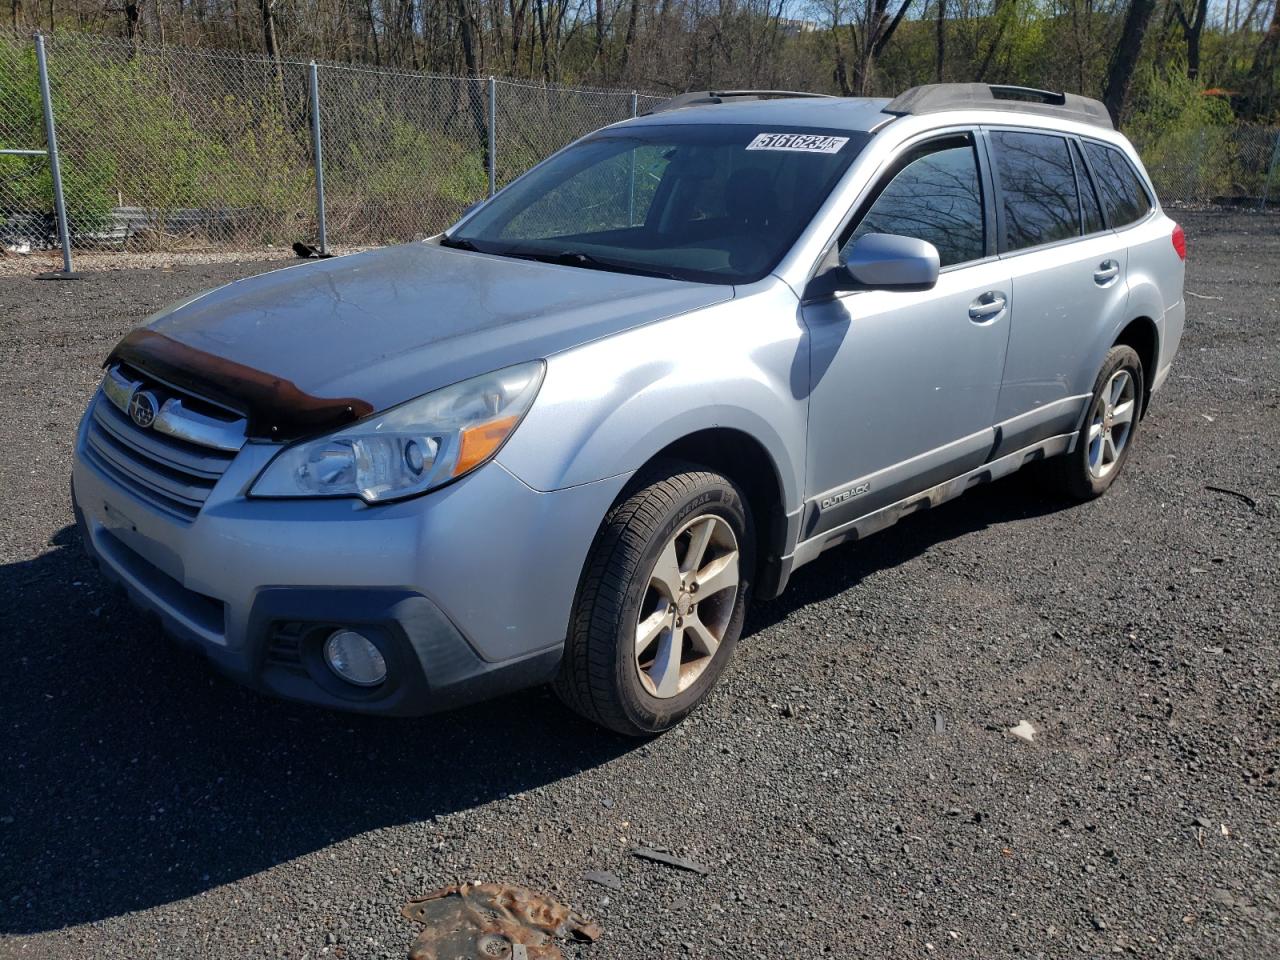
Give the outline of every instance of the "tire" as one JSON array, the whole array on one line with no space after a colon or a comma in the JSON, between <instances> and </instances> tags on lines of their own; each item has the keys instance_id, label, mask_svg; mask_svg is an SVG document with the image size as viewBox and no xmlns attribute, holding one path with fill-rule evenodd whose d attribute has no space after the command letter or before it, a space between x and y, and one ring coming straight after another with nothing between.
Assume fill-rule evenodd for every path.
<instances>
[{"instance_id":1,"label":"tire","mask_svg":"<svg viewBox=\"0 0 1280 960\"><path fill-rule=\"evenodd\" d=\"M1099 497L1109 488L1119 474L1131 451L1140 419L1145 387L1144 370L1138 354L1130 346L1116 345L1108 352L1097 377L1084 420L1074 448L1070 453L1045 463L1046 474L1054 487L1064 495L1081 502ZM1111 403L1113 396L1119 398L1119 402Z\"/></svg>"},{"instance_id":2,"label":"tire","mask_svg":"<svg viewBox=\"0 0 1280 960\"><path fill-rule=\"evenodd\" d=\"M601 525L583 572L555 690L566 706L595 723L628 736L650 736L673 728L703 701L725 668L740 635L754 562L755 536L749 508L739 489L726 477L685 464L670 464L611 509ZM728 582L736 566L736 591L730 598ZM695 570L690 554L704 546Z\"/></svg>"}]
</instances>

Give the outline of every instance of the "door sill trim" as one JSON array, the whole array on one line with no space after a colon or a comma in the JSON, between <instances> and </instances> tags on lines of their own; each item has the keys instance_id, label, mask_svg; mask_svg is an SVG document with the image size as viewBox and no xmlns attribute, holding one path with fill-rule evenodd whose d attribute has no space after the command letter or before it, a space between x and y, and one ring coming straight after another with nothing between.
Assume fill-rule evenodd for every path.
<instances>
[{"instance_id":1,"label":"door sill trim","mask_svg":"<svg viewBox=\"0 0 1280 960\"><path fill-rule=\"evenodd\" d=\"M824 533L799 543L790 557L783 560L785 575L814 559L827 549L850 540L860 540L893 525L905 516L918 511L935 507L958 497L972 487L1010 475L1029 462L1045 459L1068 452L1076 435L1073 431L1047 438L991 461L951 479L847 522Z\"/></svg>"}]
</instances>

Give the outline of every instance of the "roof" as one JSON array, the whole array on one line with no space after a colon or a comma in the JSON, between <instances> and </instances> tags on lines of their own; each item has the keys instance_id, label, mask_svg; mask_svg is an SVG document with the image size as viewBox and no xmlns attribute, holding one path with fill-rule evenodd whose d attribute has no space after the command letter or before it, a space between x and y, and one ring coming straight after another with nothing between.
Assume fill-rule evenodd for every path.
<instances>
[{"instance_id":1,"label":"roof","mask_svg":"<svg viewBox=\"0 0 1280 960\"><path fill-rule=\"evenodd\" d=\"M977 83L924 84L907 90L887 105L885 111L890 114L918 115L960 110L993 110L1059 118L1113 129L1112 119L1106 108L1100 101L1074 94L1007 85L992 85Z\"/></svg>"},{"instance_id":2,"label":"roof","mask_svg":"<svg viewBox=\"0 0 1280 960\"><path fill-rule=\"evenodd\" d=\"M1002 85L957 83L924 85L909 89L893 100L874 98L845 98L780 91L708 91L683 94L655 106L651 112L630 123L655 124L684 123L730 123L827 128L855 132L872 131L897 116L917 116L964 110L1022 114L1077 122L1114 130L1108 111L1099 101L1073 94Z\"/></svg>"},{"instance_id":3,"label":"roof","mask_svg":"<svg viewBox=\"0 0 1280 960\"><path fill-rule=\"evenodd\" d=\"M701 104L656 112L627 122L628 124L659 125L686 123L737 123L744 124L813 127L851 131L868 131L893 118L882 111L891 101L879 98L796 97L755 100L733 100L720 103Z\"/></svg>"}]
</instances>

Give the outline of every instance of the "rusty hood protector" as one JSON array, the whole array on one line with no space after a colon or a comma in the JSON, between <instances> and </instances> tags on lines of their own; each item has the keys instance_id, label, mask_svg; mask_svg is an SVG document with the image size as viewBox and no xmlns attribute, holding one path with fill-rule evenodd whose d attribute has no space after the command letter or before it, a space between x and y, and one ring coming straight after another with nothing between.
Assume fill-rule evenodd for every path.
<instances>
[{"instance_id":1,"label":"rusty hood protector","mask_svg":"<svg viewBox=\"0 0 1280 960\"><path fill-rule=\"evenodd\" d=\"M430 241L324 260L314 260L228 284L156 314L118 346L112 354L170 382L250 414L254 434L283 440L318 432L414 398L435 389L509 365L540 358L595 339L732 298L733 288L526 261L446 248Z\"/></svg>"},{"instance_id":2,"label":"rusty hood protector","mask_svg":"<svg viewBox=\"0 0 1280 960\"><path fill-rule=\"evenodd\" d=\"M511 958L515 960L564 960L555 938L594 942L603 934L599 927L550 897L515 885L503 883L465 884L440 889L410 900L401 910L405 918L425 925L408 951L409 960L457 960L461 958Z\"/></svg>"},{"instance_id":3,"label":"rusty hood protector","mask_svg":"<svg viewBox=\"0 0 1280 960\"><path fill-rule=\"evenodd\" d=\"M140 327L127 335L113 350L106 363L123 362L152 377L242 413L247 417L249 436L284 438L306 435L340 427L375 412L372 404L357 398L323 398L304 393L293 382L195 348L150 329Z\"/></svg>"}]
</instances>

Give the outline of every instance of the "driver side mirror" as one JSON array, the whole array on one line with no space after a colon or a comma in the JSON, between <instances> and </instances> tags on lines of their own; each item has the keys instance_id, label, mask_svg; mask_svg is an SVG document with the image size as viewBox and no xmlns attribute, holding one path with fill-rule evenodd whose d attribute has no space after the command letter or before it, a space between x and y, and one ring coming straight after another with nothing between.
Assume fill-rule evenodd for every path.
<instances>
[{"instance_id":1,"label":"driver side mirror","mask_svg":"<svg viewBox=\"0 0 1280 960\"><path fill-rule=\"evenodd\" d=\"M940 266L939 253L934 245L921 239L897 235L870 233L858 238L849 248L844 263L833 266L815 278L810 286L812 295L829 295L841 290L919 290L932 288L937 282Z\"/></svg>"},{"instance_id":2,"label":"driver side mirror","mask_svg":"<svg viewBox=\"0 0 1280 960\"><path fill-rule=\"evenodd\" d=\"M874 289L913 288L928 288L937 283L940 261L938 250L930 243L920 239L897 235L871 233L859 237L849 249L845 266L850 276L862 286Z\"/></svg>"}]
</instances>

